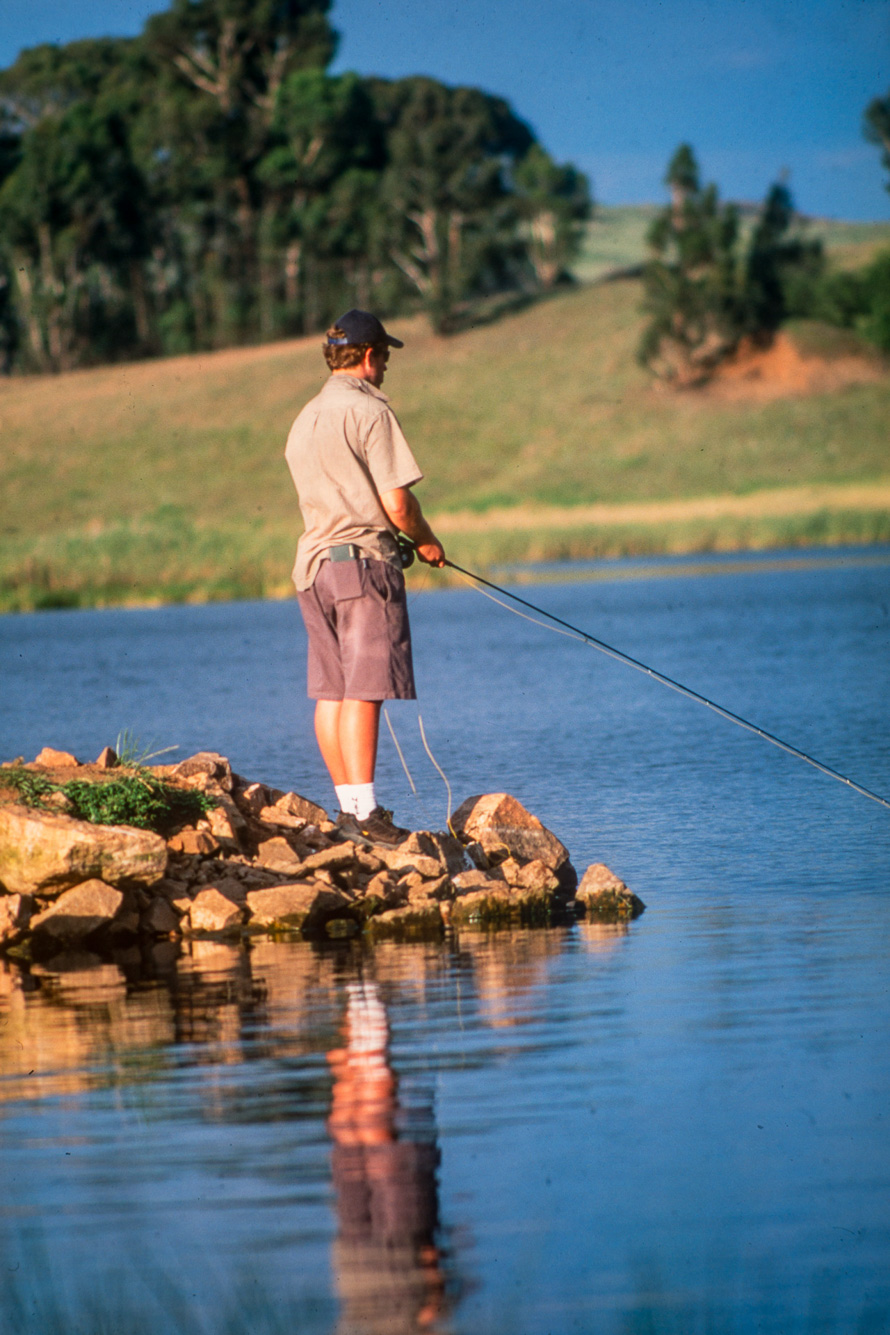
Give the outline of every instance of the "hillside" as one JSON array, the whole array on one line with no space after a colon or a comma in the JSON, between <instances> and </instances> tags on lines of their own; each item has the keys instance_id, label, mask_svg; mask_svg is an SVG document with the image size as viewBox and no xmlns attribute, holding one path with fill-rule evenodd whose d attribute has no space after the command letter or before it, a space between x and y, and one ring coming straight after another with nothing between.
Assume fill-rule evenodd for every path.
<instances>
[{"instance_id":1,"label":"hillside","mask_svg":"<svg viewBox=\"0 0 890 1335\"><path fill-rule=\"evenodd\" d=\"M890 539L886 422L890 416L890 380L879 365L852 357L854 372L833 383L816 372L812 383L764 396L762 383L677 396L655 388L633 358L640 327L638 283L628 280L578 287L492 324L442 340L420 319L391 321L407 348L394 356L386 386L427 476L419 492L427 511L438 517L452 557L463 564L515 559ZM285 595L300 521L283 458L283 445L292 416L325 378L318 338L0 383L1 484L4 501L0 550L0 609L116 602ZM677 510L675 502L706 499L707 505Z\"/></svg>"}]
</instances>

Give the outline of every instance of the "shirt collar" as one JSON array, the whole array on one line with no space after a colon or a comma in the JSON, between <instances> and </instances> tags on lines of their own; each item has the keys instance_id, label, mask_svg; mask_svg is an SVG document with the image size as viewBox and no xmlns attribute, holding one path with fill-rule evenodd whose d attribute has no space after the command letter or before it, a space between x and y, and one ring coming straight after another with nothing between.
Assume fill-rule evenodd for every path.
<instances>
[{"instance_id":1,"label":"shirt collar","mask_svg":"<svg viewBox=\"0 0 890 1335\"><path fill-rule=\"evenodd\" d=\"M330 377L326 385L330 386L343 382L347 387L370 395L385 403L389 403L389 397L380 389L374 386L367 380L344 373L339 373Z\"/></svg>"}]
</instances>

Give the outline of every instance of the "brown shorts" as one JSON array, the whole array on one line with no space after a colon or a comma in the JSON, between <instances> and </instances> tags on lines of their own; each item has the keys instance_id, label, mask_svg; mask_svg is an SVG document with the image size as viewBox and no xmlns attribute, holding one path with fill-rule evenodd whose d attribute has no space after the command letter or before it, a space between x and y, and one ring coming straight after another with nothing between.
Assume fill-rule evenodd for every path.
<instances>
[{"instance_id":1,"label":"brown shorts","mask_svg":"<svg viewBox=\"0 0 890 1335\"><path fill-rule=\"evenodd\" d=\"M325 700L355 699L359 700L416 699L405 586L402 572L385 561L367 558L347 561L323 561L312 587L297 594L309 638L307 684L309 698Z\"/></svg>"}]
</instances>

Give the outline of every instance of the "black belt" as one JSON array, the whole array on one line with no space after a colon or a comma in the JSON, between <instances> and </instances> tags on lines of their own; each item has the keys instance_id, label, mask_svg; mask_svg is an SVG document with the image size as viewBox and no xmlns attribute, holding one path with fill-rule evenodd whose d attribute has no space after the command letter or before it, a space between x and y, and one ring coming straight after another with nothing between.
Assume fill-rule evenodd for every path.
<instances>
[{"instance_id":1,"label":"black belt","mask_svg":"<svg viewBox=\"0 0 890 1335\"><path fill-rule=\"evenodd\" d=\"M327 558L334 562L339 562L358 559L362 557L363 553L359 547L353 544L344 544L327 549Z\"/></svg>"}]
</instances>

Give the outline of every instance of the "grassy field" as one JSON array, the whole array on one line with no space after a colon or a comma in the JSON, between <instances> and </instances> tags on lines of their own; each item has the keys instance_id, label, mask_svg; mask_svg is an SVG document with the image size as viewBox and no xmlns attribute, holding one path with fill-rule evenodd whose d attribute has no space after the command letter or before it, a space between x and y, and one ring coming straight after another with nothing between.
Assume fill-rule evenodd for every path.
<instances>
[{"instance_id":1,"label":"grassy field","mask_svg":"<svg viewBox=\"0 0 890 1335\"><path fill-rule=\"evenodd\" d=\"M723 399L710 393L677 395L655 389L633 358L640 330L639 283L625 280L580 286L492 324L442 340L420 319L391 322L408 346L394 356L386 386L427 477L418 492L428 513L441 516L450 556L468 566L518 559L890 540L890 510L883 487L889 475L890 377L826 392L780 398ZM321 386L325 373L317 339L0 383L0 609L286 595L300 515L282 454L294 412ZM712 498L711 509L679 513L662 504L686 498ZM803 488L792 507L774 504L776 491ZM751 498L744 513L732 508L739 497ZM592 517L579 507L606 506Z\"/></svg>"}]
</instances>

